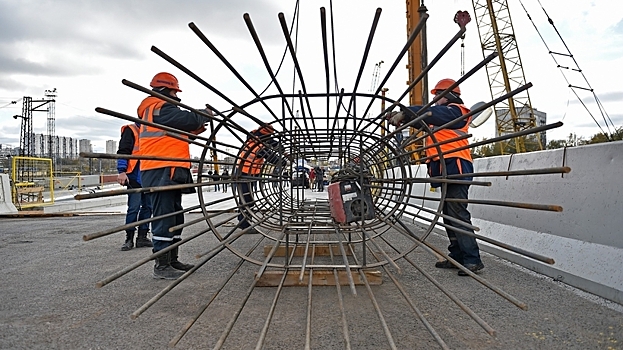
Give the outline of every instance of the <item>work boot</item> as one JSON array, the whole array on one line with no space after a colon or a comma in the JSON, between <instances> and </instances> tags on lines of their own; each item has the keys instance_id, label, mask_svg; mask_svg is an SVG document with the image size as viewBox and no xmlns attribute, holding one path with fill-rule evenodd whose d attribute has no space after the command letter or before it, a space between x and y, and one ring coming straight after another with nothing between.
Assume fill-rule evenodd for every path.
<instances>
[{"instance_id":1,"label":"work boot","mask_svg":"<svg viewBox=\"0 0 623 350\"><path fill-rule=\"evenodd\" d=\"M183 275L183 272L175 269L170 265L171 251L166 253L159 256L155 260L155 264L153 274L153 278L158 279L176 280L178 278Z\"/></svg>"},{"instance_id":2,"label":"work boot","mask_svg":"<svg viewBox=\"0 0 623 350\"><path fill-rule=\"evenodd\" d=\"M451 261L446 260L442 260L444 261L439 261L435 263L435 267L437 268L448 269L457 269L459 268L450 262Z\"/></svg>"},{"instance_id":3,"label":"work boot","mask_svg":"<svg viewBox=\"0 0 623 350\"><path fill-rule=\"evenodd\" d=\"M122 245L121 250L122 251L128 251L134 248L134 242L133 244L134 236L134 231L126 231L126 239L124 244Z\"/></svg>"},{"instance_id":4,"label":"work boot","mask_svg":"<svg viewBox=\"0 0 623 350\"><path fill-rule=\"evenodd\" d=\"M470 264L464 265L465 268L476 274L481 270L484 269L484 264L482 263L478 263L480 264ZM467 276L469 275L465 272L461 270L459 270L458 273L459 276Z\"/></svg>"},{"instance_id":5,"label":"work boot","mask_svg":"<svg viewBox=\"0 0 623 350\"><path fill-rule=\"evenodd\" d=\"M186 264L179 261L178 260L178 248L174 248L174 249L170 251L171 255L170 265L176 270L187 271L193 268L195 266L191 264Z\"/></svg>"},{"instance_id":6,"label":"work boot","mask_svg":"<svg viewBox=\"0 0 623 350\"><path fill-rule=\"evenodd\" d=\"M146 247L153 247L152 241L147 238L147 234L150 230L145 230L139 229L138 231L138 235L136 241L136 246L137 248Z\"/></svg>"}]
</instances>

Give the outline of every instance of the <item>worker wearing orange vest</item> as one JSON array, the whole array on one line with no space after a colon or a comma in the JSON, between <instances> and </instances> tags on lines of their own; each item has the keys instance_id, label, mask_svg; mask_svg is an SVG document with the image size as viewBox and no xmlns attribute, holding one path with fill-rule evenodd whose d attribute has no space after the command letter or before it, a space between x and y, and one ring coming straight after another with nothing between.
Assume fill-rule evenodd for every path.
<instances>
[{"instance_id":1,"label":"worker wearing orange vest","mask_svg":"<svg viewBox=\"0 0 623 350\"><path fill-rule=\"evenodd\" d=\"M138 115L142 120L197 134L206 131L204 124L210 120L193 112L183 110L173 104L156 97L150 96L143 100L138 108ZM144 187L157 187L193 183L192 176L190 170L190 162L186 162L142 159L141 164L142 179ZM166 135L164 130L143 124L140 128L139 137L140 155L173 158L190 159L189 143ZM152 221L153 253L158 252L181 240L182 228L169 233L171 227L184 223L184 214L180 213L175 215ZM179 248L175 248L157 257L152 277L159 279L176 279L194 266L182 263L178 259ZM183 210L182 203L182 193L195 193L194 189L182 190L176 189L151 193L153 213L154 218ZM177 93L181 92L177 78L171 74L162 72L155 75L150 84L154 91L178 101Z\"/></svg>"},{"instance_id":2,"label":"worker wearing orange vest","mask_svg":"<svg viewBox=\"0 0 623 350\"><path fill-rule=\"evenodd\" d=\"M428 124L433 133L437 143L457 138L468 133L468 128L471 117L461 120L444 129L439 129L439 127L460 117L470 112L468 108L464 106L460 96L461 90L457 85L437 101L435 106L430 107L426 111L432 114L423 120ZM474 237L454 231L450 227L474 233L471 228L451 220L444 219L447 234L450 241L449 250L449 256L474 273L485 268L480 257L478 245ZM470 149L451 151L470 144L467 139L457 140L439 146L443 155L447 175L473 173L473 164ZM471 225L471 216L466 203L449 202L445 201L443 207L444 214ZM428 173L432 177L438 177L442 175L441 163L437 147L426 148ZM468 199L469 184L453 184L447 183L446 198ZM412 120L411 113L393 112L388 114L389 124L399 126ZM456 83L453 79L441 79L431 91L436 97ZM439 268L458 268L447 260L436 262L435 266ZM421 106L410 106L410 110L415 113L420 111ZM433 144L433 139L429 135L426 139L426 145ZM442 185L438 182L432 182L430 186L434 188ZM468 275L460 269L458 273L461 277ZM462 177L461 180L471 181L472 177Z\"/></svg>"},{"instance_id":3,"label":"worker wearing orange vest","mask_svg":"<svg viewBox=\"0 0 623 350\"><path fill-rule=\"evenodd\" d=\"M151 202L148 191L139 193L129 193L128 198L125 225L151 218L152 213ZM118 159L117 164L118 175L117 181L120 185L127 186L128 189L135 188L141 188L140 161L136 159ZM139 127L136 123L122 126L121 131L121 137L117 154L135 155L139 155ZM149 229L149 223L143 223L138 226L138 235L136 239L136 247L153 247L152 243L147 236ZM134 242L135 226L130 229L126 229L126 238L125 242L121 248L122 251L127 251L134 248Z\"/></svg>"},{"instance_id":4,"label":"worker wearing orange vest","mask_svg":"<svg viewBox=\"0 0 623 350\"><path fill-rule=\"evenodd\" d=\"M238 218L239 223L238 227L242 229L248 229L251 225L249 221L251 217L249 209L255 205L252 192L252 187L262 172L265 161L283 168L288 162L278 154L284 150L282 146L278 140L272 137L275 131L271 124L264 124L259 128L252 131L240 150L234 174L239 176L237 182L231 186L236 190L241 205L241 209ZM246 233L258 233L255 228L251 228Z\"/></svg>"}]
</instances>

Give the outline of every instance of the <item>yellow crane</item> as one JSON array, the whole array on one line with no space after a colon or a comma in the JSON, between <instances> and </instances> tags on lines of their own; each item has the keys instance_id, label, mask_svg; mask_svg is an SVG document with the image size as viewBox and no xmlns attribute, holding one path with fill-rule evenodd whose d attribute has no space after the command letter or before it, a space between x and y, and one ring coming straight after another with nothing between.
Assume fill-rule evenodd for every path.
<instances>
[{"instance_id":1,"label":"yellow crane","mask_svg":"<svg viewBox=\"0 0 623 350\"><path fill-rule=\"evenodd\" d=\"M426 28L424 27L420 35L413 42L408 51L408 62L407 66L409 79L406 84L408 85L420 74L427 64ZM423 1L413 0L406 0L407 12L406 10L407 22L407 35L409 35L417 25L421 18L427 11ZM409 93L409 105L423 105L428 103L428 83L426 75ZM409 144L406 148L407 151L412 151L416 149L422 149L424 140ZM416 160L420 158L420 154L414 152L411 159ZM413 128L408 128L411 136L417 129Z\"/></svg>"},{"instance_id":2,"label":"yellow crane","mask_svg":"<svg viewBox=\"0 0 623 350\"><path fill-rule=\"evenodd\" d=\"M498 52L499 60L492 60L486 67L492 99L497 98L517 88L526 84L525 76L508 6L507 0L472 0L475 17L484 57L493 52ZM495 106L496 126L498 136L533 128L537 126L535 114L530 99L528 89ZM510 142L500 142L501 153L518 153L543 149L539 135L515 138Z\"/></svg>"}]
</instances>

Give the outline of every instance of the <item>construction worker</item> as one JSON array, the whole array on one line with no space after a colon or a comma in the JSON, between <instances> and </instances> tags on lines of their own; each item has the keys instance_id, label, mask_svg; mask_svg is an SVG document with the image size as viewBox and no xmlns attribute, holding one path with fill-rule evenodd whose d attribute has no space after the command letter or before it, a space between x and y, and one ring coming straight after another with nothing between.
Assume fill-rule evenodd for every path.
<instances>
[{"instance_id":1,"label":"construction worker","mask_svg":"<svg viewBox=\"0 0 623 350\"><path fill-rule=\"evenodd\" d=\"M277 151L282 150L280 142L272 137L275 130L270 124L265 124L256 129L251 131L250 135L240 149L240 154L234 171L234 175L238 175L239 179L235 184L241 207L238 217L238 228L245 229L251 226L249 219L251 216L249 209L254 206L253 191L251 189L252 185L260 175L265 161L283 167L287 164L286 160L282 158ZM246 233L259 233L254 227Z\"/></svg>"},{"instance_id":2,"label":"construction worker","mask_svg":"<svg viewBox=\"0 0 623 350\"><path fill-rule=\"evenodd\" d=\"M138 114L143 120L189 132L198 135L206 130L204 126L210 119L193 112L182 110L177 106L156 97L150 96L143 100L138 108ZM186 162L142 159L141 163L142 179L144 187L157 187L192 183L191 166L190 162ZM140 129L139 138L141 155L185 159L190 159L189 143L169 136L161 129L143 124ZM181 240L182 228L169 233L171 227L184 223L184 213L179 214L152 221L153 253L158 252ZM178 260L179 249L177 247L157 257L153 272L153 277L159 279L176 279L194 266L183 263ZM194 193L196 190L192 189L159 191L151 193L153 213L155 217L182 211L182 193ZM155 75L150 84L153 90L176 101L181 101L176 94L181 92L177 78L171 74L162 72Z\"/></svg>"},{"instance_id":3,"label":"construction worker","mask_svg":"<svg viewBox=\"0 0 623 350\"><path fill-rule=\"evenodd\" d=\"M434 129L456 119L470 112L468 108L464 106L460 97L461 91L457 85L437 101L435 105L425 110L432 115L423 119L434 132L435 142L440 143L467 134L471 117L457 122L447 128L434 131ZM478 245L474 237L458 232L446 227L446 231L450 242L448 249L450 257L474 273L485 268L480 257ZM448 153L444 153L470 144L467 138L456 141L452 141L438 146L443 154L447 175L473 173L473 165L470 148ZM467 203L461 203L445 201L443 207L444 214L469 224L471 224L471 215L467 208ZM429 177L441 177L441 162L436 147L426 148L426 156L431 157L427 162ZM448 184L446 198L468 199L469 184ZM395 126L399 126L412 120L410 113L401 112L388 113L389 123ZM430 92L436 96L456 83L453 79L441 79ZM443 219L446 225L470 232L474 232L471 228L450 220ZM447 260L435 263L436 268L458 268ZM419 112L422 106L412 106L408 109L414 112ZM434 142L430 136L425 141L428 146ZM441 183L432 182L431 187L440 187ZM465 272L459 269L458 274L462 276L467 276ZM473 177L465 177L461 180L471 181Z\"/></svg>"},{"instance_id":4,"label":"construction worker","mask_svg":"<svg viewBox=\"0 0 623 350\"><path fill-rule=\"evenodd\" d=\"M148 192L128 193L127 209L125 223L128 224L150 218L152 213L151 202ZM120 185L125 186L129 189L136 188L141 188L140 161L135 159L118 159L117 164L117 168L118 172L117 181ZM121 137L117 154L137 155L139 148L139 128L138 124L131 124L122 126L121 131ZM149 223L143 223L138 226L138 235L136 239L136 247L153 247L152 243L147 236L149 229ZM134 248L134 244L135 226L130 229L126 229L126 237L125 242L120 249L123 251L128 251Z\"/></svg>"}]
</instances>

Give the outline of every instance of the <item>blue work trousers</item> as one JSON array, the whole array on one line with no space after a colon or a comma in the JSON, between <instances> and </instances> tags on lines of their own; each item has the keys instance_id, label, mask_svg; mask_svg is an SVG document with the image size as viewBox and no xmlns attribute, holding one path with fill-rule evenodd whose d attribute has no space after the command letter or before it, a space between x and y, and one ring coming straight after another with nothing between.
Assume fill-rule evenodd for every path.
<instances>
[{"instance_id":1,"label":"blue work trousers","mask_svg":"<svg viewBox=\"0 0 623 350\"><path fill-rule=\"evenodd\" d=\"M445 228L451 244L448 246L449 256L458 262L464 265L475 265L481 263L478 245L474 237L455 231L450 228ZM454 218L462 221L471 224L471 215L467 208L467 203L444 202L443 213ZM468 195L469 185L455 184L448 184L446 198L468 199ZM444 219L444 223L449 226L474 233L472 229L459 223Z\"/></svg>"},{"instance_id":2,"label":"blue work trousers","mask_svg":"<svg viewBox=\"0 0 623 350\"><path fill-rule=\"evenodd\" d=\"M179 225L184 224L184 212L171 216L152 221L152 239L154 247L154 252L161 250L178 241L181 240L182 228L169 233L169 228ZM182 194L180 190L154 192L150 194L152 198L153 213L154 217L171 213L183 210L182 203Z\"/></svg>"},{"instance_id":3,"label":"blue work trousers","mask_svg":"<svg viewBox=\"0 0 623 350\"><path fill-rule=\"evenodd\" d=\"M250 224L247 218L251 216L248 209L254 206L253 197L251 191L251 186L249 182L239 182L236 187L238 194L237 194L241 203L240 210L238 217L239 222L238 226L242 229L249 228Z\"/></svg>"},{"instance_id":4,"label":"blue work trousers","mask_svg":"<svg viewBox=\"0 0 623 350\"><path fill-rule=\"evenodd\" d=\"M150 197L150 193L132 193L128 194L126 219L124 223L128 224L147 219L151 217L152 213L152 209ZM139 225L138 229L148 231L149 229L149 223L146 223ZM126 229L126 232L135 232L135 227L130 229Z\"/></svg>"},{"instance_id":5,"label":"blue work trousers","mask_svg":"<svg viewBox=\"0 0 623 350\"><path fill-rule=\"evenodd\" d=\"M159 191L150 193L153 215L155 217L180 212L174 215L152 221L151 226L152 233L153 251L157 252L181 240L182 228L169 233L170 228L184 223L184 216L182 204L182 190L171 190L167 191ZM171 180L171 168L167 167L142 171L141 176L143 187L168 186L178 184Z\"/></svg>"}]
</instances>

